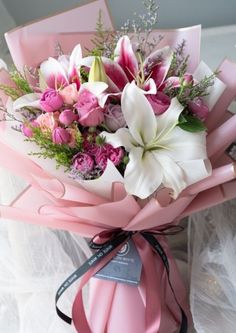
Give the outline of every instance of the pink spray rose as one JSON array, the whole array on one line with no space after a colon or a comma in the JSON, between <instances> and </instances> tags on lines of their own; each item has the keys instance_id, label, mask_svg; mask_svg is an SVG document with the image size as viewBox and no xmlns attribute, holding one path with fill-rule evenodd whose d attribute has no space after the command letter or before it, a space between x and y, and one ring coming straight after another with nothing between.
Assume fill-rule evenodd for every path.
<instances>
[{"instance_id":1,"label":"pink spray rose","mask_svg":"<svg viewBox=\"0 0 236 333\"><path fill-rule=\"evenodd\" d=\"M106 168L108 159L116 166L120 164L124 155L123 149L119 147L120 148L115 148L109 144L105 144L101 149L97 151L97 153L95 157L95 161L98 166L103 170Z\"/></svg>"},{"instance_id":2,"label":"pink spray rose","mask_svg":"<svg viewBox=\"0 0 236 333\"><path fill-rule=\"evenodd\" d=\"M196 99L188 103L188 105L190 109L196 116L202 120L205 120L209 112L209 110L208 106L204 104L202 99L200 98L196 98Z\"/></svg>"},{"instance_id":3,"label":"pink spray rose","mask_svg":"<svg viewBox=\"0 0 236 333\"><path fill-rule=\"evenodd\" d=\"M49 113L41 114L41 115L37 117L36 121L43 132L52 131L56 128L58 127L58 121L59 113L57 112L53 113Z\"/></svg>"},{"instance_id":4,"label":"pink spray rose","mask_svg":"<svg viewBox=\"0 0 236 333\"><path fill-rule=\"evenodd\" d=\"M92 126L96 126L102 123L104 119L104 114L103 109L99 106L98 102L97 97L87 90L85 88L79 95L79 99L76 105L76 108L78 112L79 116L79 123L83 126L89 127Z\"/></svg>"},{"instance_id":5,"label":"pink spray rose","mask_svg":"<svg viewBox=\"0 0 236 333\"><path fill-rule=\"evenodd\" d=\"M70 140L70 134L66 129L59 127L58 127L54 129L52 135L52 139L55 144L59 144L59 145L63 144L67 144Z\"/></svg>"},{"instance_id":6,"label":"pink spray rose","mask_svg":"<svg viewBox=\"0 0 236 333\"><path fill-rule=\"evenodd\" d=\"M126 126L126 124L121 108L121 106L117 104L116 105L112 104L108 104L105 110L105 115L104 113L105 119L105 123L106 125L110 130L115 132L118 129Z\"/></svg>"},{"instance_id":7,"label":"pink spray rose","mask_svg":"<svg viewBox=\"0 0 236 333\"><path fill-rule=\"evenodd\" d=\"M171 100L170 97L169 97L162 92L157 91L156 95L147 95L147 98L152 107L155 114L155 115L159 115L163 113L169 108Z\"/></svg>"},{"instance_id":8,"label":"pink spray rose","mask_svg":"<svg viewBox=\"0 0 236 333\"><path fill-rule=\"evenodd\" d=\"M94 165L94 161L92 157L88 154L84 153L79 153L75 155L72 160L73 166L76 170L78 170L80 173L85 174L89 172L93 169Z\"/></svg>"},{"instance_id":9,"label":"pink spray rose","mask_svg":"<svg viewBox=\"0 0 236 333\"><path fill-rule=\"evenodd\" d=\"M65 104L72 105L78 101L79 93L78 95L77 87L76 83L73 83L69 85L62 89L59 93L63 100Z\"/></svg>"},{"instance_id":10,"label":"pink spray rose","mask_svg":"<svg viewBox=\"0 0 236 333\"><path fill-rule=\"evenodd\" d=\"M63 111L62 111L59 117L59 121L63 124L67 126L71 124L78 119L78 115L75 114L72 110L68 109L67 109Z\"/></svg>"},{"instance_id":11,"label":"pink spray rose","mask_svg":"<svg viewBox=\"0 0 236 333\"><path fill-rule=\"evenodd\" d=\"M58 110L62 107L63 103L63 99L57 91L53 89L49 88L45 90L41 97L40 101L40 105L44 112L53 112Z\"/></svg>"}]
</instances>

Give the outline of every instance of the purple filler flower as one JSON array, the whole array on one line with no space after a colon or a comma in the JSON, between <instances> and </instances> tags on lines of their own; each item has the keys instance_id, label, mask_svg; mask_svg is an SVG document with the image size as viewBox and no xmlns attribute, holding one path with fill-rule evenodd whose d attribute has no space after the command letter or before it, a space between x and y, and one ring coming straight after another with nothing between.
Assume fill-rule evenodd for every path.
<instances>
[{"instance_id":1,"label":"purple filler flower","mask_svg":"<svg viewBox=\"0 0 236 333\"><path fill-rule=\"evenodd\" d=\"M80 173L85 174L89 173L93 169L94 165L94 161L92 157L88 154L79 152L79 153L74 156L72 160L73 166L74 168L80 172Z\"/></svg>"},{"instance_id":2,"label":"purple filler flower","mask_svg":"<svg viewBox=\"0 0 236 333\"><path fill-rule=\"evenodd\" d=\"M66 144L70 141L71 137L70 133L65 129L60 127L58 127L54 129L52 135L52 139L55 144Z\"/></svg>"},{"instance_id":3,"label":"purple filler flower","mask_svg":"<svg viewBox=\"0 0 236 333\"><path fill-rule=\"evenodd\" d=\"M63 99L57 91L49 88L45 90L41 97L40 101L40 105L43 111L48 112L53 112L58 110L62 107L63 103Z\"/></svg>"}]
</instances>

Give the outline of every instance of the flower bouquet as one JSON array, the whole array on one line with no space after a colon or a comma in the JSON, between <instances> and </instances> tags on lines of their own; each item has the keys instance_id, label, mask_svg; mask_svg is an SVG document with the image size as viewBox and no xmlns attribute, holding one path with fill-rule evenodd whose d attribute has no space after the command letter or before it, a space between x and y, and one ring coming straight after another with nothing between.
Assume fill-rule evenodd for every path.
<instances>
[{"instance_id":1,"label":"flower bouquet","mask_svg":"<svg viewBox=\"0 0 236 333\"><path fill-rule=\"evenodd\" d=\"M44 31L36 34L37 41L45 42L45 32L50 29L46 59L41 58L45 50L36 49L37 57L30 56L24 57L24 47L17 54L12 43L18 35L23 37L17 41L27 43L26 35L27 27L6 35L17 68L9 72L3 67L0 73L2 97L0 132L1 151L0 164L26 179L29 185L9 207L0 206L1 217L72 231L91 239L90 245L96 252L59 287L56 297L56 309L59 316L70 325L73 321L76 331L85 333L148 332L187 332L189 314L184 287L167 243L165 235L174 235L182 230L177 224L182 217L236 196L234 164L224 153L235 138L235 116L225 119L225 111L235 95L236 82L232 80L232 71L236 71L235 65L225 61L217 72L213 72L203 63L199 63L199 49L192 46L199 45L200 27L187 28L179 31L153 31L157 18L157 7L154 0L144 1L147 14L127 23L117 32L104 28L100 13L96 33L85 34L78 26L79 33L52 31L52 26L58 28L57 17L47 19L47 24L36 23L27 28L33 34L42 24ZM72 319L59 308L59 300L70 286L80 278L78 289L72 309ZM80 13L81 17L91 9L98 14L98 7L105 11L105 22L110 23L105 1L95 1L76 9L59 15L60 19ZM82 296L82 287L90 281L89 307L86 313ZM64 43L73 47L69 55L64 50ZM80 41L93 35L89 41L82 45ZM60 41L55 50L52 46L55 40ZM132 258L126 256L128 252L133 253ZM75 45L75 34L79 44Z\"/></svg>"}]
</instances>

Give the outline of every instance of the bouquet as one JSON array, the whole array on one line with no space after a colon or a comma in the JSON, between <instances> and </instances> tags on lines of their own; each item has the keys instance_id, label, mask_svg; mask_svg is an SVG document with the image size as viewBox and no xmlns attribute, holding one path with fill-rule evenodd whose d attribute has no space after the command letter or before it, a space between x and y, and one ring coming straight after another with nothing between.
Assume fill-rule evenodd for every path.
<instances>
[{"instance_id":1,"label":"bouquet","mask_svg":"<svg viewBox=\"0 0 236 333\"><path fill-rule=\"evenodd\" d=\"M192 46L193 40L199 33L200 26L181 31L161 32L153 29L157 20L157 6L154 0L144 1L147 13L131 22L127 22L118 32L104 28L101 11L94 36L86 45L74 43L75 36L63 35L62 42L51 52L52 40L60 37L54 33L49 40L48 56L44 59L30 59L23 68L10 42L9 45L18 68L8 72L5 64L1 71L2 121L0 131L1 150L0 163L28 181L29 185L9 207L0 206L0 216L76 232L91 239L91 248L96 250L93 256L63 283L56 294L56 309L59 316L68 323L72 322L78 332L112 332L175 332L179 327L181 332L187 332L189 314L184 287L168 247L165 235L174 235L182 229L177 225L181 217L236 196L234 163L224 153L235 138L235 116L225 120L224 112L234 97L235 83L230 80L228 72L236 69L226 60L217 71L213 72L203 63L199 63L199 50ZM72 318L58 307L59 298L79 278L80 282L72 310ZM82 15L93 7L96 13L99 5L105 12L105 22L109 18L104 1L96 1L64 14L68 16L77 11ZM82 288L90 280L89 312L86 317L82 296ZM73 46L69 55L62 48L68 38ZM14 32L7 35L8 42L14 39ZM37 36L39 40L45 41L45 35Z\"/></svg>"}]
</instances>

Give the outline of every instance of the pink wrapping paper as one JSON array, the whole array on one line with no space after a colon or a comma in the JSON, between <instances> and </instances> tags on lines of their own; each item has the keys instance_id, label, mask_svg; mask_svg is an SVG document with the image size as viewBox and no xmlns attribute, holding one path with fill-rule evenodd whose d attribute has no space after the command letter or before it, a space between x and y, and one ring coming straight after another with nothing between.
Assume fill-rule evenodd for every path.
<instances>
[{"instance_id":1,"label":"pink wrapping paper","mask_svg":"<svg viewBox=\"0 0 236 333\"><path fill-rule=\"evenodd\" d=\"M179 218L221 202L236 196L235 174L227 169L216 170L214 176L204 185L200 183L194 185L196 190L184 193L176 200L165 205L153 198L143 209L133 197L126 194L123 185L119 183L113 184L111 196L106 198L87 191L77 184L58 179L28 158L10 148L4 138L4 125L0 124L0 141L1 145L0 164L25 179L31 185L12 203L11 207L0 206L0 217L23 221L35 224L43 224L48 227L76 232L85 237L92 237L104 230L109 230L119 227L125 230L143 230L157 228L173 223L177 225ZM144 264L142 274L141 283L138 288L92 278L90 282L90 304L88 318L91 333L173 333L177 330L180 319L180 313L169 286L164 268L160 258L154 255L149 245L138 236L134 239ZM43 60L49 56L53 56L55 43L59 41L65 51L69 53L78 41L85 47L89 47L88 39L93 35L94 22L96 21L98 9L102 8L104 14L103 19L107 27L113 28L112 23L105 1L98 0L84 6L26 26L9 33L6 36L10 51L18 68L22 68L25 64L29 66L36 66ZM191 53L189 71L194 71L199 61L200 26L175 30L155 31L154 35L164 34L165 38L161 42L160 47L168 44L176 45L184 39L188 40L186 54ZM226 60L221 66L222 72L220 76L227 86L226 90L209 117L208 122L210 129L217 131L222 121L226 108L235 95L236 87L236 81L231 77L236 77L236 65ZM160 237L160 241L168 256L171 272L171 280L179 302L189 315L185 289L173 258L164 237ZM224 142L218 140L217 132L211 131L208 141L208 149L215 164L221 159L226 145L236 138L233 132L233 127L226 124L224 128L225 138ZM82 279L73 308L73 320L76 328L79 332L88 333L83 329L84 321L80 321L83 310L80 290L85 282L89 280L89 276ZM61 32L61 20L68 23ZM6 73L0 71L0 80L5 77ZM89 14L90 20L86 20ZM222 185L225 181L229 182Z\"/></svg>"}]
</instances>

